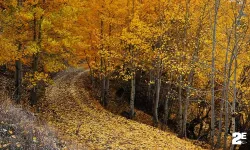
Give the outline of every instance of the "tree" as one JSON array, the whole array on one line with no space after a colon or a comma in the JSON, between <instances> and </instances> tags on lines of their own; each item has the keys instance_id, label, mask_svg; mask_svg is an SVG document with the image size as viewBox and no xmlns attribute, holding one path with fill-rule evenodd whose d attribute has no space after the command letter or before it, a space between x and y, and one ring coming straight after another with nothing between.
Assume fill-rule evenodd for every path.
<instances>
[{"instance_id":1,"label":"tree","mask_svg":"<svg viewBox=\"0 0 250 150\"><path fill-rule=\"evenodd\" d=\"M148 26L142 21L140 21L138 14L134 14L134 17L131 22L130 26L126 29L124 29L121 37L123 42L124 42L124 53L126 54L124 58L125 68L122 69L121 76L126 80L130 80L131 82L130 113L130 117L133 118L134 116L134 109L135 89L136 71L140 68L144 68L143 63L147 61L140 58L148 58L146 57L150 49L149 43L145 41L149 35L150 37L150 31Z\"/></svg>"},{"instance_id":2,"label":"tree","mask_svg":"<svg viewBox=\"0 0 250 150\"><path fill-rule=\"evenodd\" d=\"M218 13L220 2L220 0L215 0L215 9L213 30L213 37L212 54L212 64L211 69L212 67L211 82L212 86L211 91L212 91L211 108L211 146L214 147L214 141L215 119L215 89L214 91L215 85L215 58L216 42L216 35L217 21Z\"/></svg>"},{"instance_id":3,"label":"tree","mask_svg":"<svg viewBox=\"0 0 250 150\"><path fill-rule=\"evenodd\" d=\"M11 64L15 60L15 84L16 88L15 95L18 103L20 101L21 95L22 82L27 83L27 87L31 89L31 95L30 99L33 106L36 102L39 83L44 82L49 78L48 73L55 72L63 69L67 66L76 64L72 61L76 53L74 49L81 39L79 35L76 35L76 27L72 27L74 20L75 22L78 18L76 14L80 11L76 6L79 1L69 2L65 6L65 2L49 1L51 2L39 1L34 1L29 0L25 1L17 1L16 3L13 1L4 1L3 3L6 8L5 10L1 12L1 18L4 20L0 23L3 29L1 42L7 42L4 46L3 50L6 49L11 48L8 53L14 55L8 58L4 58L0 60L1 62L7 60L7 62ZM29 69L23 70L22 65ZM63 29L61 26L63 23ZM18 48L14 48L15 45ZM73 3L77 4L73 5Z\"/></svg>"}]
</instances>

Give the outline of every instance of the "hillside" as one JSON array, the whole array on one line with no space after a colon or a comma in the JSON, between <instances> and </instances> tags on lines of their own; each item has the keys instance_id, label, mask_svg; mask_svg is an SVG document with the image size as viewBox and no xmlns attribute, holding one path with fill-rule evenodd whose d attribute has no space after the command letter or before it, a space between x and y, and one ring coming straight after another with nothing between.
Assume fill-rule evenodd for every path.
<instances>
[{"instance_id":1,"label":"hillside","mask_svg":"<svg viewBox=\"0 0 250 150\"><path fill-rule=\"evenodd\" d=\"M31 112L24 109L21 105L17 105L13 103L14 102L10 100L9 96L11 86L12 80L0 74L0 132L0 149L3 150L9 150L7 149L14 150L55 150L62 149L66 143L59 140L56 135L52 128L51 128L42 122L40 122L36 116Z\"/></svg>"},{"instance_id":2,"label":"hillside","mask_svg":"<svg viewBox=\"0 0 250 150\"><path fill-rule=\"evenodd\" d=\"M173 133L161 131L150 126L126 119L111 113L102 108L97 101L91 98L87 92L76 84L86 71L72 69L59 74L55 79L55 83L46 89L46 96L40 105L40 116L49 123L49 125L53 126L57 129L60 136L65 140L80 143L86 147L86 149L162 149L202 149L202 148L195 146L190 142L180 139Z\"/></svg>"}]
</instances>

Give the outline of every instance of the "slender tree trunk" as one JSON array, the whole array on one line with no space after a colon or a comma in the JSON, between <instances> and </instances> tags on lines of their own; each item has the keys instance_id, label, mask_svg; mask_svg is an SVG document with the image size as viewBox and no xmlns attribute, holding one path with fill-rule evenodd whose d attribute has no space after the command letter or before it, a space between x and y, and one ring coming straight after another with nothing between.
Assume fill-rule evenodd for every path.
<instances>
[{"instance_id":1,"label":"slender tree trunk","mask_svg":"<svg viewBox=\"0 0 250 150\"><path fill-rule=\"evenodd\" d=\"M30 92L30 102L31 106L35 105L37 102L37 95L38 83L36 83L36 85L33 85L33 86ZM33 57L32 68L33 78L35 78L35 74L38 70L38 52L34 54L33 53ZM37 45L38 43L38 35L36 34L40 34L37 31L37 24L38 22L36 18L36 14L34 14L33 27L34 25L33 30L33 40ZM40 29L40 26L39 27Z\"/></svg>"},{"instance_id":2,"label":"slender tree trunk","mask_svg":"<svg viewBox=\"0 0 250 150\"><path fill-rule=\"evenodd\" d=\"M225 127L224 140L224 144L223 149L226 150L227 150L227 141L229 126L229 106L228 108L229 104L228 106L229 102L228 99L228 95L230 83L230 76L231 72L231 68L229 65L229 70L227 76L227 80L225 84L225 91L226 89L225 93L226 91L225 96Z\"/></svg>"},{"instance_id":3,"label":"slender tree trunk","mask_svg":"<svg viewBox=\"0 0 250 150\"><path fill-rule=\"evenodd\" d=\"M187 37L187 32L189 13L189 6L190 0L186 0L186 8L185 21L184 32L183 45L183 49L184 53L186 51ZM185 137L187 136L186 134L186 130L187 118L189 103L189 98L190 88L189 86L187 90L188 90L187 100L186 98L185 104L183 116L183 132L182 130L183 134L182 132L183 137L187 138Z\"/></svg>"},{"instance_id":4,"label":"slender tree trunk","mask_svg":"<svg viewBox=\"0 0 250 150\"><path fill-rule=\"evenodd\" d=\"M158 57L157 67L156 76L155 82L156 86L155 92L156 94L154 105L153 118L155 127L156 126L158 126L159 119L158 118L158 112L159 102L160 96L161 80L161 63Z\"/></svg>"},{"instance_id":5,"label":"slender tree trunk","mask_svg":"<svg viewBox=\"0 0 250 150\"><path fill-rule=\"evenodd\" d=\"M106 88L106 83L105 68L105 61L102 53L101 55L101 103L104 107L105 106ZM101 36L100 34L101 38L101 43L103 42L104 34L103 36L104 32L104 23L102 19L101 22ZM101 44L101 51L105 50L104 49L104 46L105 45Z\"/></svg>"},{"instance_id":6,"label":"slender tree trunk","mask_svg":"<svg viewBox=\"0 0 250 150\"><path fill-rule=\"evenodd\" d=\"M105 87L106 85L105 90L105 97L104 106L107 107L108 106L109 94L109 87L110 83L109 78L107 75L106 80Z\"/></svg>"},{"instance_id":7,"label":"slender tree trunk","mask_svg":"<svg viewBox=\"0 0 250 150\"><path fill-rule=\"evenodd\" d=\"M135 91L136 93L135 89L136 71L134 64L135 55L132 47L131 46L130 44L129 49L131 56L131 61L130 59L131 67L130 71L131 73L131 91L130 95L131 93L130 98L130 119L133 119L135 116L134 106L135 104Z\"/></svg>"},{"instance_id":8,"label":"slender tree trunk","mask_svg":"<svg viewBox=\"0 0 250 150\"><path fill-rule=\"evenodd\" d=\"M21 59L19 59L15 61L15 95L14 93L15 97L16 103L19 103L21 99L22 91L22 64ZM17 0L18 6L18 7L22 7L22 0ZM18 47L18 51L21 51L22 45L19 40Z\"/></svg>"},{"instance_id":9,"label":"slender tree trunk","mask_svg":"<svg viewBox=\"0 0 250 150\"><path fill-rule=\"evenodd\" d=\"M235 38L234 55L234 72L233 89L233 96L232 111L233 115L232 116L232 131L233 133L236 132L236 124L235 119L236 109L237 93L237 85L236 87L237 83L237 59L239 43L239 37L240 33L238 31L238 26L239 28L241 18L244 13L243 14L244 7L245 9L246 0L243 0L243 3L240 10L238 15L235 19ZM231 145L231 150L234 150L234 145Z\"/></svg>"},{"instance_id":10,"label":"slender tree trunk","mask_svg":"<svg viewBox=\"0 0 250 150\"><path fill-rule=\"evenodd\" d=\"M37 96L38 85L37 84L39 83L36 83L36 85L34 85L34 88L33 86L30 92L30 102L31 106L32 106L36 105L38 97ZM35 72L37 72L38 60L38 55L36 54L34 54L33 59L33 63L32 67L33 71L33 77L35 77Z\"/></svg>"},{"instance_id":11,"label":"slender tree trunk","mask_svg":"<svg viewBox=\"0 0 250 150\"><path fill-rule=\"evenodd\" d=\"M42 34L42 26L43 16L40 17L38 21L35 14L34 13L34 18L33 23L34 27L33 28L33 39L35 43L36 43L40 50L41 50ZM38 93L39 83L37 83L31 90L30 100L31 106L36 105L38 100ZM40 52L39 51L34 54L33 55L33 60L32 67L33 73L33 77L35 77L35 74L38 70L39 60L39 56ZM45 2L45 0L43 0L43 5Z\"/></svg>"},{"instance_id":12,"label":"slender tree trunk","mask_svg":"<svg viewBox=\"0 0 250 150\"><path fill-rule=\"evenodd\" d=\"M216 43L217 20L218 13L220 2L220 0L215 0L215 12L214 19L213 32L213 36L212 53L212 73L211 78L212 88L211 92L212 96L211 103L211 135L210 139L211 143L211 146L214 147L214 143L215 121L215 90L214 91L215 85L215 59Z\"/></svg>"},{"instance_id":13,"label":"slender tree trunk","mask_svg":"<svg viewBox=\"0 0 250 150\"><path fill-rule=\"evenodd\" d=\"M16 59L15 66L15 97L16 103L20 103L22 92L22 64L20 59L18 59L17 61ZM19 51L21 48L21 44L19 44Z\"/></svg>"},{"instance_id":14,"label":"slender tree trunk","mask_svg":"<svg viewBox=\"0 0 250 150\"><path fill-rule=\"evenodd\" d=\"M108 73L107 68L105 68L106 76L105 74L106 79L105 84L106 88L105 86L105 93L104 97L105 95L104 102L104 106L107 107L108 106L109 96L109 88L110 84L109 79L109 71ZM110 23L109 26L109 37L111 37L112 27ZM110 48L108 45L109 58L107 59L111 59L111 53ZM111 67L110 60L108 60L108 66L106 67Z\"/></svg>"},{"instance_id":15,"label":"slender tree trunk","mask_svg":"<svg viewBox=\"0 0 250 150\"><path fill-rule=\"evenodd\" d=\"M221 100L220 103L220 114L219 125L219 129L217 139L216 147L219 148L221 147L221 141L222 127L223 114L224 106L224 102L225 104L224 100ZM223 90L224 92L224 87Z\"/></svg>"},{"instance_id":16,"label":"slender tree trunk","mask_svg":"<svg viewBox=\"0 0 250 150\"><path fill-rule=\"evenodd\" d=\"M227 80L225 88L226 88L226 95L225 99L226 97L225 104L225 128L224 143L223 149L226 150L227 148L227 141L228 131L229 131L231 127L229 125L229 107L228 107L229 105L228 96L230 85L230 80L232 68L232 66L234 59L234 50L236 49L234 49L231 54L229 63L228 68L227 78L226 78ZM229 50L230 49L226 50L229 51Z\"/></svg>"},{"instance_id":17,"label":"slender tree trunk","mask_svg":"<svg viewBox=\"0 0 250 150\"><path fill-rule=\"evenodd\" d=\"M232 133L236 132L236 131L235 115L234 115L236 112L235 107L237 96L237 90L236 85L237 79L236 81L236 76L237 70L236 72L237 68L237 57L236 59L237 55L236 57L237 53L237 50L234 51L236 51L235 54L235 64L234 73L233 88L233 99L232 106L232 110L231 110L233 114L232 117ZM234 150L234 145L231 145L231 150Z\"/></svg>"},{"instance_id":18,"label":"slender tree trunk","mask_svg":"<svg viewBox=\"0 0 250 150\"><path fill-rule=\"evenodd\" d=\"M194 74L194 70L192 69L189 75L188 80L187 95L185 106L184 112L183 127L183 131L184 137L187 137L187 131L186 133L187 127L186 128L187 121L188 110L190 98L190 90L192 83L192 79Z\"/></svg>"},{"instance_id":19,"label":"slender tree trunk","mask_svg":"<svg viewBox=\"0 0 250 150\"><path fill-rule=\"evenodd\" d=\"M134 108L135 94L135 72L132 73L131 84L131 91L130 106L130 119L133 119L135 115Z\"/></svg>"},{"instance_id":20,"label":"slender tree trunk","mask_svg":"<svg viewBox=\"0 0 250 150\"><path fill-rule=\"evenodd\" d=\"M239 40L238 35L239 37L238 28L239 22L243 14L243 9L245 8L246 0L244 0L238 15L235 19L234 28L234 37L235 35L234 46L233 51L232 51L230 60L229 65L227 79L227 87L226 85L227 90L226 95L228 101L228 93L227 95L230 85L230 81L231 73L233 62L235 63L234 66L235 67L234 70L233 75L234 73L233 88L233 101L231 109L231 111L234 115L235 111L235 105L237 97L236 80L236 76L237 70L236 72L237 66L237 57ZM228 132L230 131L231 125L233 128L233 132L235 132L235 118L236 117L232 116L232 121L228 127L229 122L228 103L230 102L226 101L226 105L225 124L225 128L224 145L224 150L228 149L227 148L227 138ZM233 144L230 148L230 149L234 149L234 145Z\"/></svg>"},{"instance_id":21,"label":"slender tree trunk","mask_svg":"<svg viewBox=\"0 0 250 150\"><path fill-rule=\"evenodd\" d=\"M171 92L170 93L171 89L171 85L172 77L172 73L170 73L170 76L169 81L167 87L167 92L164 104L164 122L166 126L168 121L169 117L169 100Z\"/></svg>"},{"instance_id":22,"label":"slender tree trunk","mask_svg":"<svg viewBox=\"0 0 250 150\"><path fill-rule=\"evenodd\" d=\"M193 80L193 75L194 77L195 70L193 66L198 60L198 56L200 48L200 40L202 28L202 23L204 18L205 12L207 5L208 2L204 5L202 13L199 20L199 25L197 29L196 37L197 37L196 43L196 47L193 53L193 56L191 62L191 67L192 67L189 73L188 78L187 96L185 106L184 112L183 129L184 130L183 132L185 138L187 135L186 130L187 126L186 128L188 114L188 110L190 98L190 92ZM187 1L186 3L187 7L186 5L187 10L186 15L186 20L188 20L189 14L189 7L190 1ZM185 33L185 38L186 36L186 34L188 33ZM187 23L189 22L187 21L186 21ZM184 29L186 30L188 29ZM184 31L186 32L188 31ZM185 47L184 49L186 49Z\"/></svg>"},{"instance_id":23,"label":"slender tree trunk","mask_svg":"<svg viewBox=\"0 0 250 150\"><path fill-rule=\"evenodd\" d=\"M131 74L131 86L130 101L130 119L134 119L135 115L134 106L135 108L134 104L135 106L135 91L136 93L135 89L136 75L136 70L134 64L134 56L135 58L132 46L130 44L129 49L131 56L130 65L131 63L131 70L130 68ZM134 16L135 10L135 0L132 0L132 17ZM129 6L130 1L128 0L127 2L127 6ZM128 9L128 13L131 14L129 10Z\"/></svg>"},{"instance_id":24,"label":"slender tree trunk","mask_svg":"<svg viewBox=\"0 0 250 150\"><path fill-rule=\"evenodd\" d=\"M223 112L224 106L225 104L225 112L227 108L227 112L228 110L228 106L227 99L228 95L226 94L228 94L227 87L227 78L228 62L228 56L230 44L231 38L231 33L233 32L230 32L229 35L227 45L225 61L224 70L224 78L223 95L223 100L221 100L220 105L220 114L219 127L219 131L217 139L217 148L220 148L221 139L222 129L222 122L223 116L224 110ZM228 122L226 124L226 120L228 120L229 119L225 119L225 129L226 129L228 125L227 126ZM224 144L225 142L226 137L224 140ZM228 113L225 113L225 117L226 115Z\"/></svg>"},{"instance_id":25,"label":"slender tree trunk","mask_svg":"<svg viewBox=\"0 0 250 150\"><path fill-rule=\"evenodd\" d=\"M106 78L104 74L104 70L102 73L102 78L101 82L102 80L101 84L101 88L102 86L101 91L101 103L104 107L105 105L105 99L106 95L105 97L106 93ZM104 61L102 57L102 67L104 65Z\"/></svg>"},{"instance_id":26,"label":"slender tree trunk","mask_svg":"<svg viewBox=\"0 0 250 150\"><path fill-rule=\"evenodd\" d=\"M167 125L169 113L169 94L168 94L167 94L165 99L164 106L164 124ZM168 92L169 93L169 89Z\"/></svg>"},{"instance_id":27,"label":"slender tree trunk","mask_svg":"<svg viewBox=\"0 0 250 150\"><path fill-rule=\"evenodd\" d=\"M224 89L225 91L224 90L225 111L225 129L224 140L224 144L223 149L226 150L227 148L227 141L229 126L229 105L228 96L230 84L231 71L233 60L233 51L230 57L230 60L228 65L227 61L228 63L227 58L229 54L230 47L231 35L230 35L227 47L226 54L226 58L225 67L228 71L223 72L225 73Z\"/></svg>"},{"instance_id":28,"label":"slender tree trunk","mask_svg":"<svg viewBox=\"0 0 250 150\"><path fill-rule=\"evenodd\" d=\"M183 116L182 111L182 78L183 78L181 74L179 77L179 89L178 94L179 108L178 118L179 122L179 127L178 125L179 131L179 137L183 137L183 118L182 114Z\"/></svg>"},{"instance_id":29,"label":"slender tree trunk","mask_svg":"<svg viewBox=\"0 0 250 150\"><path fill-rule=\"evenodd\" d=\"M152 70L150 70L149 73L149 81L147 93L147 101L149 102L151 99L151 92L152 84L151 86L152 78Z\"/></svg>"},{"instance_id":30,"label":"slender tree trunk","mask_svg":"<svg viewBox=\"0 0 250 150\"><path fill-rule=\"evenodd\" d=\"M232 131L234 134L235 130L235 115L234 117L235 111L235 107L237 96L236 85L237 79L236 81L237 65L237 55L238 45L237 30L237 20L235 23L235 41L236 45L235 43L234 55L233 53L234 57L234 70L233 74L234 72L233 87L233 99L231 112L232 112ZM234 145L231 145L230 149L232 150L234 149Z\"/></svg>"}]
</instances>

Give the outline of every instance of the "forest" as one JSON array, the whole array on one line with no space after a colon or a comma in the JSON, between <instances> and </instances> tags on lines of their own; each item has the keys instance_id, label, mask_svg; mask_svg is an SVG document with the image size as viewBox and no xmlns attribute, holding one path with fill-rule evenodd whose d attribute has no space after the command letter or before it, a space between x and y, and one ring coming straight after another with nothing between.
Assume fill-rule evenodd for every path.
<instances>
[{"instance_id":1,"label":"forest","mask_svg":"<svg viewBox=\"0 0 250 150\"><path fill-rule=\"evenodd\" d=\"M250 2L246 0L80 0L0 0L0 91L1 95L0 104L0 149L40 149L33 144L25 147L25 141L15 141L13 146L13 135L12 131L6 140L2 131L7 126L14 130L18 129L11 126L11 117L16 118L12 112L8 118L8 112L18 111L17 116L29 118L26 114L22 115L16 107L21 108L39 118L37 122L44 122L53 128L54 132L58 132L58 138L66 141L74 141L71 149L221 149L225 150L250 149L250 37ZM246 141L241 145L232 144L235 132L248 133ZM29 128L29 135L32 139L34 129ZM148 143L141 139L150 137ZM41 149L56 149L48 146ZM74 142L85 146L80 148ZM185 145L191 147L181 147L181 142ZM172 140L172 144L166 141ZM175 140L180 142L176 145ZM25 127L19 130L26 130Z\"/></svg>"}]
</instances>

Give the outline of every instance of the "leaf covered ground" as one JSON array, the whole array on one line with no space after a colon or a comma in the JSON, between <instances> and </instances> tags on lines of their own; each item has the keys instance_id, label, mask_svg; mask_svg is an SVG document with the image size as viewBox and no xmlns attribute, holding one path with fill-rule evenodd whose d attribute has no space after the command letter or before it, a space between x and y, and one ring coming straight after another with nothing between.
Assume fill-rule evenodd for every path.
<instances>
[{"instance_id":1,"label":"leaf covered ground","mask_svg":"<svg viewBox=\"0 0 250 150\"><path fill-rule=\"evenodd\" d=\"M16 105L9 97L9 96L12 80L3 76L0 73L0 132L0 150L58 150L63 148L66 142L61 141L57 138L53 129L44 124L38 120L34 113L30 112L25 109L20 105Z\"/></svg>"},{"instance_id":2,"label":"leaf covered ground","mask_svg":"<svg viewBox=\"0 0 250 150\"><path fill-rule=\"evenodd\" d=\"M144 124L143 124L115 115L108 111L102 108L98 102L89 96L90 94L83 88L78 86L80 78L86 73L86 71L72 69L58 75L55 79L55 83L46 89L46 96L40 105L40 113L41 118L47 121L51 125L57 129L60 136L65 140L79 143L79 148L76 144L76 149L175 149L179 150L190 149L203 149L192 144L191 142L180 139L174 134L169 132L165 132Z\"/></svg>"}]
</instances>

